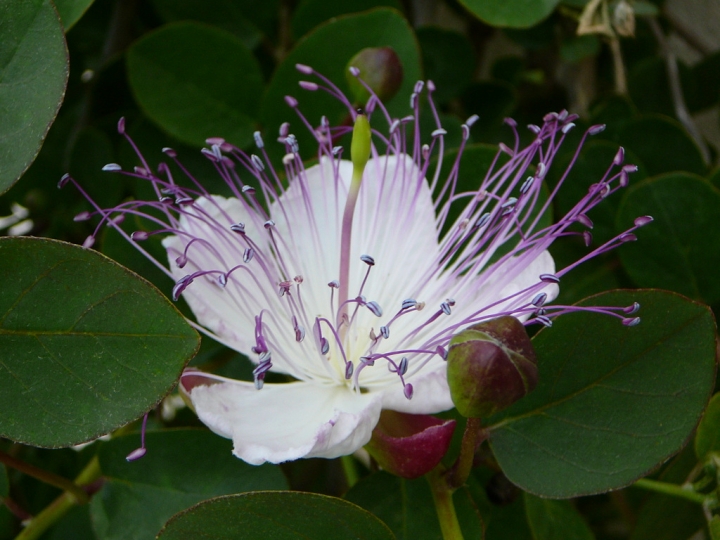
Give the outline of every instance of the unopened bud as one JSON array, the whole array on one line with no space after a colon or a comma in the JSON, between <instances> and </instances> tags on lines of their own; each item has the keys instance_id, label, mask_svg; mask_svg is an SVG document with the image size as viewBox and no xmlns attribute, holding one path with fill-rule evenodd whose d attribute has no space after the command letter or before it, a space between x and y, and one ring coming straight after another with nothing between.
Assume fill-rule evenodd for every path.
<instances>
[{"instance_id":1,"label":"unopened bud","mask_svg":"<svg viewBox=\"0 0 720 540\"><path fill-rule=\"evenodd\" d=\"M392 98L397 93L401 86L403 78L403 69L400 59L393 49L389 47L365 48L355 55L348 64L346 71L346 78L355 102L361 105L365 105L370 97L370 92L359 82L358 77L368 85L383 102ZM359 73L357 77L352 72ZM351 72L350 68L357 68Z\"/></svg>"},{"instance_id":2,"label":"unopened bud","mask_svg":"<svg viewBox=\"0 0 720 540\"><path fill-rule=\"evenodd\" d=\"M534 389L537 383L538 375L536 357L530 340L523 325L514 316L504 316L469 328L454 336L450 342L448 357L447 374L452 399L457 409L463 416L471 418L485 418L509 406Z\"/></svg>"}]
</instances>

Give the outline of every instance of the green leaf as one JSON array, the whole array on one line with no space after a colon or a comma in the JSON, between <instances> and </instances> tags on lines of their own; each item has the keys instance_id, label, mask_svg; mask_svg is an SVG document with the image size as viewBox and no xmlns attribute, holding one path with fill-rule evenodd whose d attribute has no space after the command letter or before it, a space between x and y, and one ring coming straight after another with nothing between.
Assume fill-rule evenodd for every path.
<instances>
[{"instance_id":1,"label":"green leaf","mask_svg":"<svg viewBox=\"0 0 720 540\"><path fill-rule=\"evenodd\" d=\"M120 539L124 540L154 538L165 522L175 514L202 501L213 497L251 491L287 489L287 484L279 467L271 465L251 466L232 456L232 443L206 430L192 429L151 432L146 433L147 454L138 461L128 463L124 457L140 445L139 434L134 434L115 438L101 446L99 456L101 469L106 481L100 493L92 499L91 510L96 533L105 540Z\"/></svg>"},{"instance_id":2,"label":"green leaf","mask_svg":"<svg viewBox=\"0 0 720 540\"><path fill-rule=\"evenodd\" d=\"M421 47L426 79L434 81L437 90L433 95L437 102L444 103L458 96L468 85L472 79L476 61L472 45L467 37L461 33L436 27L428 26L417 29L417 37ZM447 61L452 58L452 62Z\"/></svg>"},{"instance_id":3,"label":"green leaf","mask_svg":"<svg viewBox=\"0 0 720 540\"><path fill-rule=\"evenodd\" d=\"M488 420L492 448L499 465L511 481L530 493L546 497L565 498L601 492L627 485L643 475L680 449L696 425L712 390L715 374L715 323L709 308L667 291L611 291L585 300L581 305L626 306L636 301L641 304L642 324L626 328L614 317L590 313L567 314L557 319L552 329L543 330L532 340L538 357L539 383L535 391L502 413Z\"/></svg>"},{"instance_id":4,"label":"green leaf","mask_svg":"<svg viewBox=\"0 0 720 540\"><path fill-rule=\"evenodd\" d=\"M336 0L302 0L295 9L291 23L294 37L298 39L320 24L335 17L369 10L378 7L388 7L402 12L402 3L398 0L344 0L340 3Z\"/></svg>"},{"instance_id":5,"label":"green leaf","mask_svg":"<svg viewBox=\"0 0 720 540\"><path fill-rule=\"evenodd\" d=\"M703 460L708 453L720 451L720 393L714 395L710 402L698 427L695 437L694 443L696 455L699 460Z\"/></svg>"},{"instance_id":6,"label":"green leaf","mask_svg":"<svg viewBox=\"0 0 720 540\"><path fill-rule=\"evenodd\" d=\"M184 142L202 147L207 137L222 137L241 148L251 143L263 88L262 76L256 59L239 39L226 31L193 22L179 22L166 25L135 42L129 49L127 57L128 78L135 97L144 113L165 131Z\"/></svg>"},{"instance_id":7,"label":"green leaf","mask_svg":"<svg viewBox=\"0 0 720 540\"><path fill-rule=\"evenodd\" d=\"M68 56L61 23L50 0L8 0L0 3L0 42L3 46L0 50L0 193L6 192L24 172L35 158L63 100L68 76Z\"/></svg>"},{"instance_id":8,"label":"green leaf","mask_svg":"<svg viewBox=\"0 0 720 540\"><path fill-rule=\"evenodd\" d=\"M627 122L620 130L619 143L636 154L646 166L649 175L655 175L667 172L683 170L703 175L706 169L700 151L695 143L678 122L668 117L648 114L640 116Z\"/></svg>"},{"instance_id":9,"label":"green leaf","mask_svg":"<svg viewBox=\"0 0 720 540\"><path fill-rule=\"evenodd\" d=\"M54 2L64 28L65 32L69 31L72 27L84 14L92 4L94 0L54 0Z\"/></svg>"},{"instance_id":10,"label":"green leaf","mask_svg":"<svg viewBox=\"0 0 720 540\"><path fill-rule=\"evenodd\" d=\"M392 47L400 59L403 69L403 83L397 95L386 104L392 117L403 117L411 112L408 105L410 95L417 80L421 78L420 55L414 34L406 19L396 10L377 8L366 13L339 17L319 27L300 41L277 69L265 95L262 118L267 134L266 139L274 140L278 128L284 121L291 121L302 153L308 156L317 155L317 143L313 135L307 131L284 101L286 95L296 96L300 104L299 109L312 125L318 125L321 117L327 115L331 125L341 122L349 115L348 110L336 99L321 91L311 92L298 88L298 80L320 81L296 71L297 63L309 65L336 84L345 94L349 94L344 72L347 62L359 51L368 47ZM373 114L373 129L382 129L381 114ZM282 149L277 143L269 143L266 148L271 152Z\"/></svg>"},{"instance_id":11,"label":"green leaf","mask_svg":"<svg viewBox=\"0 0 720 540\"><path fill-rule=\"evenodd\" d=\"M244 2L239 2L235 0L213 0L212 10L202 3L192 0L152 0L153 5L165 22L173 22L187 20L191 20L208 24L231 33L243 42L245 46L252 50L262 41L263 33L247 17L247 7Z\"/></svg>"},{"instance_id":12,"label":"green leaf","mask_svg":"<svg viewBox=\"0 0 720 540\"><path fill-rule=\"evenodd\" d=\"M527 520L533 535L534 540L594 540L594 535L580 515L569 501L558 501L539 498L525 492L524 498Z\"/></svg>"},{"instance_id":13,"label":"green leaf","mask_svg":"<svg viewBox=\"0 0 720 540\"><path fill-rule=\"evenodd\" d=\"M385 523L393 532L398 540L421 540L440 539L442 536L429 485L426 479L406 480L382 471L364 478L349 490L345 497L349 501L371 512ZM453 499L460 524L466 538L481 538L483 530L481 519L467 490L463 488L454 492Z\"/></svg>"},{"instance_id":14,"label":"green leaf","mask_svg":"<svg viewBox=\"0 0 720 540\"><path fill-rule=\"evenodd\" d=\"M0 497L7 497L9 493L9 483L5 466L6 465L0 464Z\"/></svg>"},{"instance_id":15,"label":"green leaf","mask_svg":"<svg viewBox=\"0 0 720 540\"><path fill-rule=\"evenodd\" d=\"M671 173L648 179L630 188L624 196L617 215L617 230L622 230L631 225L635 216L652 215L656 221L636 231L638 241L621 247L619 252L624 268L638 286L670 289L690 297L712 303L720 300L720 284L716 270L720 265L720 192L704 179L688 173Z\"/></svg>"},{"instance_id":16,"label":"green leaf","mask_svg":"<svg viewBox=\"0 0 720 540\"><path fill-rule=\"evenodd\" d=\"M206 501L175 516L165 527L157 537L162 540L184 540L190 538L212 538L216 540L252 540L266 538L276 540L306 540L311 539L336 540L394 540L394 536L387 526L368 512L344 500L318 494L295 492L257 492L241 495L222 497Z\"/></svg>"},{"instance_id":17,"label":"green leaf","mask_svg":"<svg viewBox=\"0 0 720 540\"><path fill-rule=\"evenodd\" d=\"M460 3L474 15L489 25L499 27L522 28L533 26L544 19L553 11L559 0L509 0L497 1L477 0L460 0Z\"/></svg>"},{"instance_id":18,"label":"green leaf","mask_svg":"<svg viewBox=\"0 0 720 540\"><path fill-rule=\"evenodd\" d=\"M31 445L49 447L68 446L96 438L136 419L160 400L174 385L183 367L194 354L199 344L199 337L167 299L145 281L96 252L54 240L19 237L0 239L0 349L0 436Z\"/></svg>"}]
</instances>

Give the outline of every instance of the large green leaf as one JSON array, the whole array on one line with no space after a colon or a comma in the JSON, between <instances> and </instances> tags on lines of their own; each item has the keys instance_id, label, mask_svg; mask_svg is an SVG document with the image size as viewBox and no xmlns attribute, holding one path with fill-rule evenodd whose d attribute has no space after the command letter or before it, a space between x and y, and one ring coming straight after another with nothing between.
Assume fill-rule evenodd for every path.
<instances>
[{"instance_id":1,"label":"large green leaf","mask_svg":"<svg viewBox=\"0 0 720 540\"><path fill-rule=\"evenodd\" d=\"M436 513L433 509L433 499L429 484L425 478L406 480L384 472L379 472L366 477L356 484L345 496L347 500L366 509L382 520L393 532L399 540L433 540L443 538ZM482 522L477 512L476 505L470 496L467 489L460 489L454 493L453 499L460 524L466 538L481 538L483 531Z\"/></svg>"},{"instance_id":2,"label":"large green leaf","mask_svg":"<svg viewBox=\"0 0 720 540\"><path fill-rule=\"evenodd\" d=\"M0 103L0 193L5 192L24 172L35 158L63 100L68 76L68 56L61 23L50 0L7 0L0 3Z\"/></svg>"},{"instance_id":3,"label":"large green leaf","mask_svg":"<svg viewBox=\"0 0 720 540\"><path fill-rule=\"evenodd\" d=\"M66 32L71 29L74 24L78 21L92 4L94 0L54 0L54 2L63 25Z\"/></svg>"},{"instance_id":4,"label":"large green leaf","mask_svg":"<svg viewBox=\"0 0 720 540\"><path fill-rule=\"evenodd\" d=\"M163 540L184 540L190 538L212 538L216 540L254 540L264 538L276 540L304 540L313 539L334 540L394 540L395 537L385 524L368 512L344 500L317 494L296 492L256 492L242 495L228 496L206 501L177 515L169 521L158 537Z\"/></svg>"},{"instance_id":5,"label":"large green leaf","mask_svg":"<svg viewBox=\"0 0 720 540\"><path fill-rule=\"evenodd\" d=\"M638 290L609 292L586 299L582 305L627 306L636 301L641 304L642 324L626 328L616 318L592 313L569 314L557 319L553 328L542 331L532 340L538 357L539 385L528 397L488 421L493 452L508 478L527 491L544 497L563 498L606 491L629 484L679 450L697 424L713 387L715 374L715 323L710 309L671 292Z\"/></svg>"},{"instance_id":6,"label":"large green leaf","mask_svg":"<svg viewBox=\"0 0 720 540\"><path fill-rule=\"evenodd\" d=\"M399 0L344 0L340 3L336 0L301 0L294 11L291 23L292 30L295 38L299 39L315 27L329 19L343 15L364 11L377 7L389 7L401 11L402 5Z\"/></svg>"},{"instance_id":7,"label":"large green leaf","mask_svg":"<svg viewBox=\"0 0 720 540\"><path fill-rule=\"evenodd\" d=\"M202 146L207 137L222 137L236 145L245 146L251 141L263 89L262 77L258 63L244 44L235 36L223 30L192 22L179 22L166 25L135 42L129 50L127 56L128 78L136 99L146 115L167 132L184 142Z\"/></svg>"},{"instance_id":8,"label":"large green leaf","mask_svg":"<svg viewBox=\"0 0 720 540\"><path fill-rule=\"evenodd\" d=\"M95 530L101 539L114 539L141 540L154 538L165 522L175 514L202 501L213 497L251 491L287 489L287 483L279 467L271 465L251 466L234 457L231 452L232 443L206 430L192 429L149 432L146 437L147 454L140 460L128 463L124 457L138 447L139 436L135 434L116 438L102 445L99 455L101 469L106 481L101 491L92 501L92 515Z\"/></svg>"},{"instance_id":9,"label":"large green leaf","mask_svg":"<svg viewBox=\"0 0 720 540\"><path fill-rule=\"evenodd\" d=\"M698 427L694 443L695 451L698 459L702 460L710 452L716 452L720 451L720 393L717 393L711 400Z\"/></svg>"},{"instance_id":10,"label":"large green leaf","mask_svg":"<svg viewBox=\"0 0 720 540\"><path fill-rule=\"evenodd\" d=\"M638 286L670 289L685 295L711 303L720 300L720 282L717 278L717 269L720 265L720 191L703 178L687 173L668 173L642 182L630 188L623 198L617 216L617 230L623 230L632 224L634 218L641 215L650 215L656 218L654 222L637 231L638 242L623 246L619 252L625 269Z\"/></svg>"},{"instance_id":11,"label":"large green leaf","mask_svg":"<svg viewBox=\"0 0 720 540\"><path fill-rule=\"evenodd\" d=\"M182 369L198 347L199 337L167 299L145 281L98 253L58 241L30 238L1 238L0 243L0 365L0 436L38 446L55 447L72 445L103 435L137 418L159 401L174 385Z\"/></svg>"},{"instance_id":12,"label":"large green leaf","mask_svg":"<svg viewBox=\"0 0 720 540\"><path fill-rule=\"evenodd\" d=\"M390 46L399 57L403 67L403 82L396 96L386 104L392 116L401 117L411 113L409 98L415 83L421 77L420 56L416 40L408 21L394 9L378 8L361 14L338 17L319 27L302 39L278 67L265 95L262 117L267 133L266 139L274 141L278 128L283 122L290 121L300 146L300 151L306 156L317 155L317 143L283 99L287 95L296 96L299 102L299 109L312 125L318 125L322 116L326 115L332 125L343 121L348 115L347 109L336 99L321 91L311 92L298 88L298 81L303 80L319 81L297 71L296 63L309 65L334 83L349 96L344 70L351 58L363 48ZM373 128L382 129L381 114L373 114ZM266 146L271 152L281 148L276 142L271 142Z\"/></svg>"},{"instance_id":13,"label":"large green leaf","mask_svg":"<svg viewBox=\"0 0 720 540\"><path fill-rule=\"evenodd\" d=\"M544 19L553 11L559 0L506 0L498 1L476 0L460 0L460 3L474 15L491 26L518 28L524 28L532 26Z\"/></svg>"},{"instance_id":14,"label":"large green leaf","mask_svg":"<svg viewBox=\"0 0 720 540\"><path fill-rule=\"evenodd\" d=\"M594 540L594 535L580 515L570 502L538 498L528 493L524 493L524 500L528 524L532 532L534 540Z\"/></svg>"}]
</instances>

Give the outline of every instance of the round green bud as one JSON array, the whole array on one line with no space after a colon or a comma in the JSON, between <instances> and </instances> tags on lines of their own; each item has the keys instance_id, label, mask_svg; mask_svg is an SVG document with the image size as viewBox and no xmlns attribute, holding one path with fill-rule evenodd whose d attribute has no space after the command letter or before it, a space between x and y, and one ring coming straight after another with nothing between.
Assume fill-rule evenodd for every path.
<instances>
[{"instance_id":1,"label":"round green bud","mask_svg":"<svg viewBox=\"0 0 720 540\"><path fill-rule=\"evenodd\" d=\"M358 68L359 76L377 95L383 102L391 99L401 87L403 78L403 69L400 59L393 49L389 47L367 48L362 50L353 57L347 65L346 74L347 81L356 104L364 106L371 95L349 68Z\"/></svg>"}]
</instances>

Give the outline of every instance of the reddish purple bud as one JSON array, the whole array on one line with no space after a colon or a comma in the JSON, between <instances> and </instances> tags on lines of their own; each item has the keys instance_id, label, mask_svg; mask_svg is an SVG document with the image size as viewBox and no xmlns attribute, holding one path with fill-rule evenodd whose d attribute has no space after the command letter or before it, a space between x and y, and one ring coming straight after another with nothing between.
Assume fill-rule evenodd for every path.
<instances>
[{"instance_id":1,"label":"reddish purple bud","mask_svg":"<svg viewBox=\"0 0 720 540\"><path fill-rule=\"evenodd\" d=\"M438 465L448 450L456 424L455 420L445 420L427 415L415 415L388 410L384 410L369 442L365 448L384 470L400 477L410 479L417 478L427 473Z\"/></svg>"},{"instance_id":2,"label":"reddish purple bud","mask_svg":"<svg viewBox=\"0 0 720 540\"><path fill-rule=\"evenodd\" d=\"M464 417L481 418L487 417L509 406L524 396L536 387L538 375L536 357L530 340L523 325L514 316L504 316L466 329L452 338L448 355L447 375L452 399L458 410Z\"/></svg>"},{"instance_id":3,"label":"reddish purple bud","mask_svg":"<svg viewBox=\"0 0 720 540\"><path fill-rule=\"evenodd\" d=\"M368 85L382 101L386 102L394 96L400 88L403 78L403 69L400 59L393 49L389 47L367 48L362 50L351 59L346 70L346 77L355 103L365 105L372 94L359 82L358 77ZM355 70L349 71L352 66ZM357 77L352 73L358 73Z\"/></svg>"}]
</instances>

